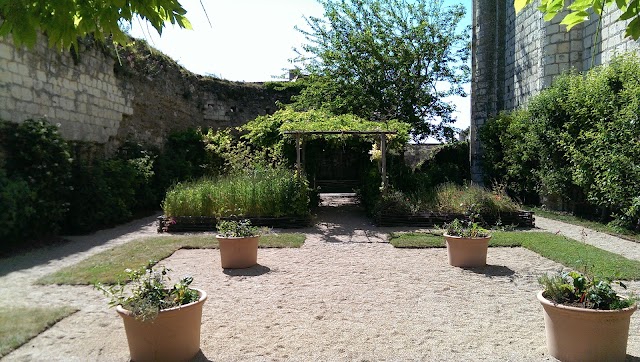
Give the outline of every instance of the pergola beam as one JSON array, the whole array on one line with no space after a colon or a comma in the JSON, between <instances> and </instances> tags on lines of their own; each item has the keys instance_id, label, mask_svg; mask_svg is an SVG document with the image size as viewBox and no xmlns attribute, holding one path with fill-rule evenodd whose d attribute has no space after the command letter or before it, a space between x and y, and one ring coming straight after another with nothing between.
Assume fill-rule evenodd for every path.
<instances>
[{"instance_id":1,"label":"pergola beam","mask_svg":"<svg viewBox=\"0 0 640 362\"><path fill-rule=\"evenodd\" d=\"M381 151L381 171L383 192L387 192L388 184L386 174L386 165L387 135L392 134L397 134L397 131L283 131L283 134L294 135L296 142L296 168L298 175L301 175L302 168L301 159L301 136L306 135L343 135L341 134L350 135L380 135Z\"/></svg>"}]
</instances>

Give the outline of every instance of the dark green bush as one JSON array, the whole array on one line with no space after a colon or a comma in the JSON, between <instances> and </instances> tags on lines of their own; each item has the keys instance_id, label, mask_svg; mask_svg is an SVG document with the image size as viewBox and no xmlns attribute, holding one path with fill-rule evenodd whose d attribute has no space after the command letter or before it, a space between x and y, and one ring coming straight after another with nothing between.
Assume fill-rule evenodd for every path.
<instances>
[{"instance_id":1,"label":"dark green bush","mask_svg":"<svg viewBox=\"0 0 640 362\"><path fill-rule=\"evenodd\" d=\"M71 207L65 227L65 232L70 233L86 232L128 221L139 212L146 212L158 209L162 195L153 189L154 163L155 155L140 145L132 144L125 144L112 159L99 159L89 163L77 161L73 163L73 185L74 191L71 196Z\"/></svg>"},{"instance_id":2,"label":"dark green bush","mask_svg":"<svg viewBox=\"0 0 640 362\"><path fill-rule=\"evenodd\" d=\"M65 218L69 207L68 199L71 188L71 157L68 145L59 134L56 126L50 124L45 120L27 120L15 127L15 131L6 138L6 150L11 156L6 159L6 170L8 175L13 178L19 178L27 181L29 187L36 196L31 206L37 217L32 219L28 230L30 234L25 236L39 237L56 234ZM4 127L12 128L11 124Z\"/></svg>"},{"instance_id":3,"label":"dark green bush","mask_svg":"<svg viewBox=\"0 0 640 362\"><path fill-rule=\"evenodd\" d=\"M26 242L26 236L31 234L29 229L36 215L33 206L35 198L35 194L31 190L27 181L17 178L9 178L4 170L0 168L0 204L2 208L3 215L0 219L0 253L14 248L22 243Z\"/></svg>"},{"instance_id":4,"label":"dark green bush","mask_svg":"<svg viewBox=\"0 0 640 362\"><path fill-rule=\"evenodd\" d=\"M203 132L196 129L186 129L188 130L174 132L169 134L161 152L159 154L154 165L155 179L155 187L161 198L162 199L167 188L177 182L198 179L206 175L213 176L220 174L224 167L224 160L216 151L212 151L207 150Z\"/></svg>"}]
</instances>

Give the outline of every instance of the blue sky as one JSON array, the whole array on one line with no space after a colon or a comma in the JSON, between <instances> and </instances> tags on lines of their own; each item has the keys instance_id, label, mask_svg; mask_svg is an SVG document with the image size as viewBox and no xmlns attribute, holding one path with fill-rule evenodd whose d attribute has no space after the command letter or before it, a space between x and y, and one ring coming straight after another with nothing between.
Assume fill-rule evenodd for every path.
<instances>
[{"instance_id":1,"label":"blue sky","mask_svg":"<svg viewBox=\"0 0 640 362\"><path fill-rule=\"evenodd\" d=\"M131 33L134 37L148 39L152 45L171 57L184 67L197 74L210 75L233 81L267 81L284 74L293 65L288 61L296 55L292 49L304 43L304 37L293 28L296 26L305 27L304 16L322 16L322 7L314 0L236 0L232 1L216 0L201 0L211 22L210 26L199 0L185 0L180 1L187 10L187 15L193 26L193 31L170 27L164 30L161 37L141 23L134 22ZM456 97L451 99L457 106L459 122L455 125L460 128L469 126L469 97L465 98ZM451 5L461 3L467 7L467 15L464 26L471 23L471 0L445 0L445 4Z\"/></svg>"}]
</instances>

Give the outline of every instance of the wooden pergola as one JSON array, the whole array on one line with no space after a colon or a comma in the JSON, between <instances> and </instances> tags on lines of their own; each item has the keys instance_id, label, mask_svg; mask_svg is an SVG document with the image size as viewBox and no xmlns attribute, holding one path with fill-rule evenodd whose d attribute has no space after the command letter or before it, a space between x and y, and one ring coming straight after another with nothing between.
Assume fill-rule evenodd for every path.
<instances>
[{"instance_id":1,"label":"wooden pergola","mask_svg":"<svg viewBox=\"0 0 640 362\"><path fill-rule=\"evenodd\" d=\"M375 135L379 135L380 139L381 163L381 173L383 190L386 191L388 186L386 174L386 151L387 135L398 133L395 131L377 131L379 130L363 131L300 131L293 130L291 131L284 131L283 134L288 135L294 135L296 142L296 169L299 176L302 170L301 153L301 137L305 135L353 135L358 136Z\"/></svg>"}]
</instances>

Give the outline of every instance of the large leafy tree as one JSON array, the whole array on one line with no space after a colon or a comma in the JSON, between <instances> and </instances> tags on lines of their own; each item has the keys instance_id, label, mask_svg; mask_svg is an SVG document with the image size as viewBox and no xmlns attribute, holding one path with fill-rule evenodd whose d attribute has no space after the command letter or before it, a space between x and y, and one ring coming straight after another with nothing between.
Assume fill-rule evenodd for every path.
<instances>
[{"instance_id":1,"label":"large leafy tree","mask_svg":"<svg viewBox=\"0 0 640 362\"><path fill-rule=\"evenodd\" d=\"M185 16L186 11L177 0L159 0L147 1L125 0L57 0L53 1L35 0L0 0L0 36L12 35L14 43L18 46L24 45L33 46L36 42L38 33L43 32L47 34L50 46L65 50L77 45L78 38L93 34L96 39L104 39L109 36L114 41L122 44L127 42L128 38L120 27L125 23L130 22L137 17L147 22L160 33L168 21L183 28L190 28L190 24Z\"/></svg>"},{"instance_id":2,"label":"large leafy tree","mask_svg":"<svg viewBox=\"0 0 640 362\"><path fill-rule=\"evenodd\" d=\"M308 84L292 107L302 110L314 108L328 110L334 113L351 113L370 120L381 121L396 119L411 124L414 137L421 139L431 136L441 139L452 138L454 105L445 101L445 97L455 95L466 96L462 86L469 78L469 29L459 26L466 12L462 5L445 7L442 0L318 0L324 6L324 18L306 17L308 29L298 29L305 35L307 42L299 52L300 56L296 60L307 77L302 81Z\"/></svg>"},{"instance_id":3,"label":"large leafy tree","mask_svg":"<svg viewBox=\"0 0 640 362\"><path fill-rule=\"evenodd\" d=\"M561 23L567 26L567 31L573 27L588 20L591 11L600 17L605 8L615 6L622 12L617 21L623 21L632 20L627 24L625 36L630 37L637 41L640 37L640 2L637 0L579 0L571 1L565 8L565 0L540 0L540 5L538 8L544 15L545 21L549 21L561 12L567 9L570 10L564 17ZM514 6L517 12L521 11L524 7L535 1L533 0L514 0Z\"/></svg>"}]
</instances>

